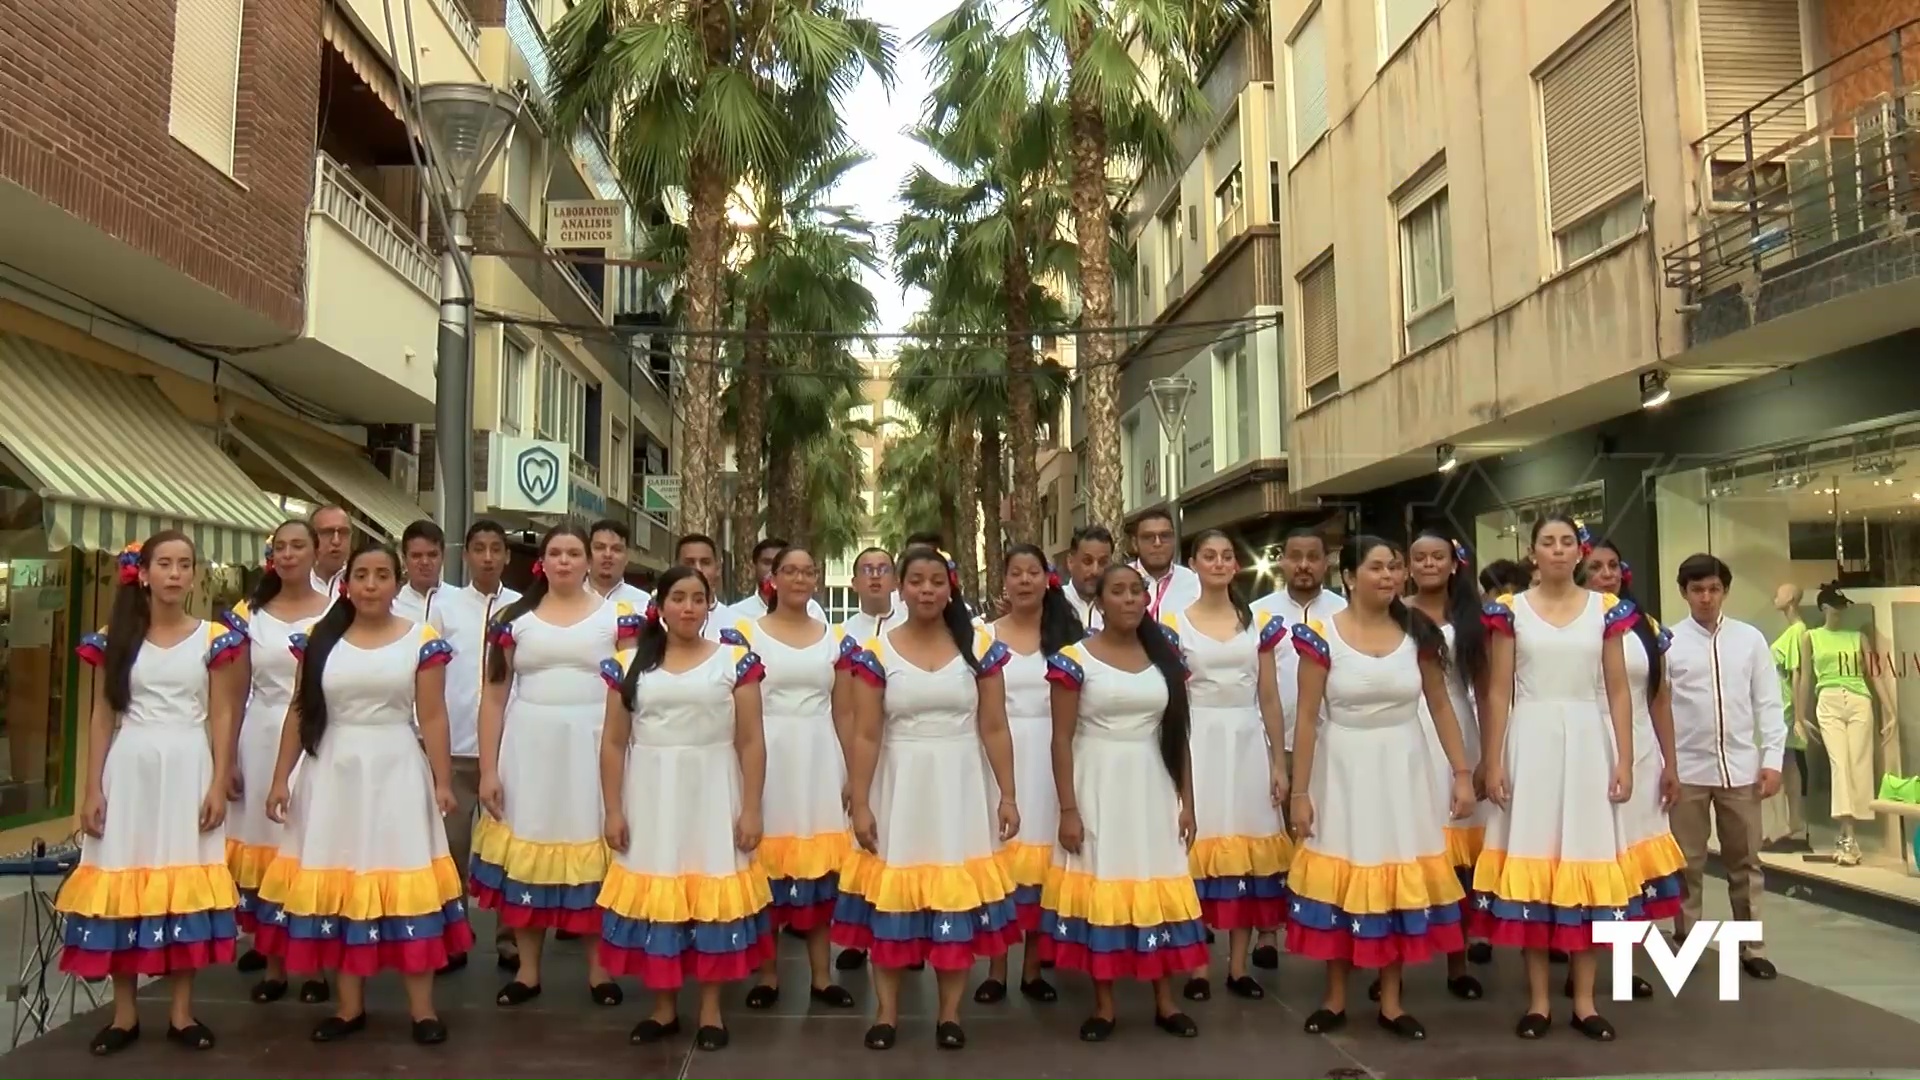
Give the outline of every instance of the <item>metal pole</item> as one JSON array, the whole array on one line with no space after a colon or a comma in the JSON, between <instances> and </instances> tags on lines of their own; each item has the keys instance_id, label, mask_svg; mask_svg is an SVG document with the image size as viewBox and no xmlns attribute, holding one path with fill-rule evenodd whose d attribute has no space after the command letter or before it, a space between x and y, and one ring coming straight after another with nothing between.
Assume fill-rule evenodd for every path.
<instances>
[{"instance_id":1,"label":"metal pole","mask_svg":"<svg viewBox=\"0 0 1920 1080\"><path fill-rule=\"evenodd\" d=\"M436 460L440 523L447 541L443 575L448 584L461 587L467 580L464 553L465 534L471 520L471 505L474 488L472 477L471 335L473 299L460 274L460 252L467 240L465 207L450 207L447 216L450 234L441 255L440 307L436 364Z\"/></svg>"}]
</instances>

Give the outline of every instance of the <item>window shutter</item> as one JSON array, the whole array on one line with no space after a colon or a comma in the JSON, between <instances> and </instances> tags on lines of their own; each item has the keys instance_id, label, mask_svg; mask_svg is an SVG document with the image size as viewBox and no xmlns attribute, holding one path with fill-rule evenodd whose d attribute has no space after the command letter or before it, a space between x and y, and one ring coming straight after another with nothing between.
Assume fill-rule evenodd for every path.
<instances>
[{"instance_id":1,"label":"window shutter","mask_svg":"<svg viewBox=\"0 0 1920 1080\"><path fill-rule=\"evenodd\" d=\"M1642 181L1644 153L1631 7L1623 5L1584 42L1539 77L1546 150L1549 221L1556 234L1619 197Z\"/></svg>"},{"instance_id":2,"label":"window shutter","mask_svg":"<svg viewBox=\"0 0 1920 1080\"><path fill-rule=\"evenodd\" d=\"M1303 391L1339 373L1337 328L1337 297L1335 263L1330 256L1300 278L1301 290L1303 363Z\"/></svg>"},{"instance_id":3,"label":"window shutter","mask_svg":"<svg viewBox=\"0 0 1920 1080\"><path fill-rule=\"evenodd\" d=\"M1708 147L1718 160L1746 160L1738 117L1802 76L1803 62L1799 0L1698 0L1697 10L1707 131L1713 132ZM1770 102L1754 114L1754 154L1756 159L1803 134L1808 127L1806 106L1797 91Z\"/></svg>"},{"instance_id":4,"label":"window shutter","mask_svg":"<svg viewBox=\"0 0 1920 1080\"><path fill-rule=\"evenodd\" d=\"M242 25L243 0L176 0L174 45L169 112L169 134L229 176L234 168L235 119Z\"/></svg>"},{"instance_id":5,"label":"window shutter","mask_svg":"<svg viewBox=\"0 0 1920 1080\"><path fill-rule=\"evenodd\" d=\"M1241 165L1242 157L1240 118L1237 114L1226 124L1208 150L1212 184L1217 186L1223 183L1233 170Z\"/></svg>"},{"instance_id":6,"label":"window shutter","mask_svg":"<svg viewBox=\"0 0 1920 1080\"><path fill-rule=\"evenodd\" d=\"M1322 24L1323 9L1316 9L1302 24L1289 46L1290 90L1293 108L1295 154L1303 151L1328 128L1328 114L1325 42Z\"/></svg>"},{"instance_id":7,"label":"window shutter","mask_svg":"<svg viewBox=\"0 0 1920 1080\"><path fill-rule=\"evenodd\" d=\"M1383 41L1383 53L1391 53L1407 40L1421 23L1435 8L1435 0L1382 0L1381 11L1383 22L1381 29Z\"/></svg>"}]
</instances>

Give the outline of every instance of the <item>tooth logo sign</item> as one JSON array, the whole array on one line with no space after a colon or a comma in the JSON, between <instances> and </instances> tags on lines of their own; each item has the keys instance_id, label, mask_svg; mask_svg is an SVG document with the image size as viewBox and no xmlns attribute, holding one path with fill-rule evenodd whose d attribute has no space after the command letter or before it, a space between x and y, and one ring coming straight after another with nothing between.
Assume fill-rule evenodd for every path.
<instances>
[{"instance_id":1,"label":"tooth logo sign","mask_svg":"<svg viewBox=\"0 0 1920 1080\"><path fill-rule=\"evenodd\" d=\"M543 504L552 499L558 490L560 475L560 464L557 456L546 448L536 446L523 451L519 456L516 468L516 476L520 489L529 501L535 504Z\"/></svg>"}]
</instances>

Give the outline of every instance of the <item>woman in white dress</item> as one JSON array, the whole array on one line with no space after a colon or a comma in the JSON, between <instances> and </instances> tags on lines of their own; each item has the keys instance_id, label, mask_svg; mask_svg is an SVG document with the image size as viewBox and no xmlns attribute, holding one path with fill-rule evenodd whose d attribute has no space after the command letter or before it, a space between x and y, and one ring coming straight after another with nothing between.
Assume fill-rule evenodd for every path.
<instances>
[{"instance_id":1,"label":"woman in white dress","mask_svg":"<svg viewBox=\"0 0 1920 1080\"><path fill-rule=\"evenodd\" d=\"M1114 980L1135 979L1152 982L1157 1028L1178 1038L1198 1035L1196 1022L1178 1009L1170 976L1202 968L1207 960L1206 932L1188 858L1195 831L1189 749L1189 709L1180 646L1171 631L1150 619L1145 578L1130 565L1114 565L1100 573L1095 598L1102 629L1049 657L1050 704L1053 720L1052 762L1061 805L1058 841L1042 898L1042 951L1063 969L1082 971L1094 981L1094 1011L1079 1029L1082 1041L1105 1041L1115 1030Z\"/></svg>"},{"instance_id":2,"label":"woman in white dress","mask_svg":"<svg viewBox=\"0 0 1920 1080\"><path fill-rule=\"evenodd\" d=\"M1340 559L1349 605L1326 620L1296 624L1292 636L1301 660L1290 822L1300 842L1289 876L1287 950L1328 964L1323 1004L1305 1021L1308 1034L1324 1034L1345 1026L1348 977L1354 967L1380 969L1379 1025L1403 1038L1424 1040L1425 1028L1401 1006L1403 965L1464 950L1461 902L1465 892L1447 856L1444 822L1470 813L1474 802L1471 774L1447 685L1447 649L1439 626L1401 601L1407 570L1399 547L1378 537L1359 536L1347 542ZM1447 813L1442 815L1426 730L1433 727L1449 767Z\"/></svg>"},{"instance_id":3,"label":"woman in white dress","mask_svg":"<svg viewBox=\"0 0 1920 1080\"><path fill-rule=\"evenodd\" d=\"M1487 700L1483 706L1483 772L1490 808L1484 848L1476 864L1469 930L1499 945L1524 949L1530 1004L1515 1029L1520 1038L1542 1038L1550 1028L1550 948L1570 953L1574 1028L1593 1039L1611 1040L1616 1029L1598 1013L1593 994L1596 959L1590 925L1598 919L1639 918L1640 896L1624 867L1625 839L1615 809L1632 797L1634 748L1632 694L1621 639L1640 617L1632 603L1582 589L1573 578L1581 557L1576 524L1562 515L1536 520L1531 533L1531 553L1540 584L1486 603L1484 617L1492 636ZM1606 710L1595 708L1595 687L1604 678Z\"/></svg>"},{"instance_id":4,"label":"woman in white dress","mask_svg":"<svg viewBox=\"0 0 1920 1080\"><path fill-rule=\"evenodd\" d=\"M702 631L713 602L705 578L688 566L675 566L664 572L635 647L602 665L608 686L600 766L605 836L613 855L598 901L604 912L597 963L615 975L636 975L654 995L652 1013L629 1034L633 1044L653 1044L679 1033L677 993L687 979L699 982L697 1049L718 1051L730 1041L719 1005L724 984L745 978L773 957L776 946L767 880L751 858L762 839L767 747L763 737L760 683L765 673L759 657L742 645L710 642Z\"/></svg>"},{"instance_id":5,"label":"woman in white dress","mask_svg":"<svg viewBox=\"0 0 1920 1080\"><path fill-rule=\"evenodd\" d=\"M869 1049L886 1050L896 1044L901 969L923 962L935 968L938 990L936 1046L959 1050L967 1040L958 1015L967 972L977 959L1001 954L1020 937L1012 882L995 848L1019 833L1018 795L1002 674L1010 652L968 617L951 560L933 548L915 547L904 553L898 567L906 622L880 632L852 657L854 725L849 762L850 818L857 843L842 873L832 938L844 947L868 950L874 969L876 1016L864 1039Z\"/></svg>"},{"instance_id":6,"label":"woman in white dress","mask_svg":"<svg viewBox=\"0 0 1920 1080\"><path fill-rule=\"evenodd\" d=\"M415 1043L444 1043L448 1032L433 1003L434 972L473 944L459 875L450 855L443 818L454 810L444 671L453 651L433 629L392 614L392 602L404 580L400 559L391 548L372 547L354 554L342 573L343 598L305 634L293 634L289 647L301 664L267 802L268 817L287 826L278 854L264 877L256 907L259 946L295 973L335 971L339 988L336 1012L312 1029L313 1042L334 1042L357 1034L366 1028L365 980L382 970L403 976Z\"/></svg>"},{"instance_id":7,"label":"woman in white dress","mask_svg":"<svg viewBox=\"0 0 1920 1080\"><path fill-rule=\"evenodd\" d=\"M1232 539L1217 529L1195 536L1190 563L1201 581L1201 597L1178 613L1163 613L1160 621L1174 631L1188 671L1196 831L1190 862L1208 930L1227 932L1229 940L1227 989L1237 997L1263 999L1265 988L1248 974L1249 951L1256 931L1281 924L1286 874L1293 852L1280 812L1288 793L1283 719L1274 650L1286 636L1286 621L1275 613L1255 614L1233 584L1240 567ZM1208 1001L1212 989L1204 966L1185 984L1184 997Z\"/></svg>"},{"instance_id":8,"label":"woman in white dress","mask_svg":"<svg viewBox=\"0 0 1920 1080\"><path fill-rule=\"evenodd\" d=\"M772 892L771 920L776 930L787 928L806 937L812 1002L836 1008L853 1007L853 995L833 981L829 936L840 871L851 846L844 800L846 787L845 744L852 721L847 678L839 670L849 644L841 632L808 614L808 604L819 581L818 565L804 548L791 545L777 550L761 592L767 612L758 618L744 618L720 633L722 643L750 648L765 666L760 691L766 747L765 832L755 856ZM745 1001L750 1009L769 1009L780 1000L776 957L769 955Z\"/></svg>"},{"instance_id":9,"label":"woman in white dress","mask_svg":"<svg viewBox=\"0 0 1920 1080\"><path fill-rule=\"evenodd\" d=\"M1052 724L1047 657L1085 638L1086 631L1040 548L1022 543L1009 545L1002 567L1008 611L990 627L995 640L1010 654L1003 671L1020 821L1019 832L999 848L999 857L1014 885L1014 895L1024 946L1019 992L1030 999L1046 1003L1057 1000L1058 990L1043 977L1039 941L1040 901L1058 829L1058 799L1054 787L1051 756ZM975 1001L986 1005L1007 998L1008 957L1004 953L990 959L988 976L975 991Z\"/></svg>"},{"instance_id":10,"label":"woman in white dress","mask_svg":"<svg viewBox=\"0 0 1920 1080\"><path fill-rule=\"evenodd\" d=\"M267 817L266 804L281 743L282 728L294 694L297 661L290 649L291 635L308 632L336 598L313 589L313 568L318 539L310 523L296 518L278 526L268 547L268 566L253 594L224 617L228 627L248 638L249 646L241 664L248 673L249 691L238 737L238 747L229 793L231 802L226 845L227 862L239 892L238 922L243 933L254 934L259 926L254 907L259 887L283 839L284 828ZM251 989L251 1000L263 1004L279 1000L289 989L284 964L250 948L237 962L241 972L265 970L265 977ZM324 1002L330 994L325 980L313 980L302 985L299 998L306 1003Z\"/></svg>"},{"instance_id":11,"label":"woman in white dress","mask_svg":"<svg viewBox=\"0 0 1920 1080\"><path fill-rule=\"evenodd\" d=\"M497 1005L514 1008L538 997L542 990L542 948L548 931L598 935L603 919L597 904L608 863L599 790L601 736L607 709L600 665L638 632L639 616L626 605L603 598L588 586L588 536L571 524L556 527L545 536L530 589L500 613L491 630L480 709L480 815L474 832L470 876L475 902L513 929L519 959L516 974L496 995ZM590 951L587 974L591 1001L606 1008L622 1003L622 991Z\"/></svg>"},{"instance_id":12,"label":"woman in white dress","mask_svg":"<svg viewBox=\"0 0 1920 1080\"><path fill-rule=\"evenodd\" d=\"M1670 831L1668 813L1680 794L1674 747L1674 731L1670 689L1666 681L1664 655L1672 639L1672 634L1645 613L1632 627L1634 642L1622 642L1634 718L1634 783L1632 797L1616 809L1627 848L1623 860L1629 884L1637 886L1641 899L1641 918L1661 922L1679 915L1685 894L1684 875L1685 857ZM1631 569L1610 539L1592 540L1584 524L1578 526L1583 551L1582 576L1587 589L1632 603ZM1654 987L1637 974L1631 979L1634 998L1651 998ZM1604 709L1604 687L1596 687Z\"/></svg>"},{"instance_id":13,"label":"woman in white dress","mask_svg":"<svg viewBox=\"0 0 1920 1080\"><path fill-rule=\"evenodd\" d=\"M124 551L118 559L118 587L106 629L83 637L77 654L98 670L93 682L80 863L61 887L54 905L63 914L61 970L85 979L113 979L113 1016L88 1044L93 1055L118 1053L139 1038L136 992L141 976L167 976L170 992L168 1039L196 1051L212 1048L215 1035L192 1014L193 974L201 968L233 959L238 894L223 856L232 738L245 693L244 675L234 663L244 652L245 638L221 625L194 618L183 608L196 578L196 552L186 535L170 529Z\"/></svg>"}]
</instances>

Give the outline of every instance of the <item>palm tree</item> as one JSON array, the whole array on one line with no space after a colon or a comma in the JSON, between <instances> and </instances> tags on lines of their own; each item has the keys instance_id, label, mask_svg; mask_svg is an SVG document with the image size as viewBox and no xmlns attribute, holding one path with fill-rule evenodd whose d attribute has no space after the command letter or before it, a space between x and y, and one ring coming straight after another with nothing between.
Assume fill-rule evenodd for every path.
<instances>
[{"instance_id":1,"label":"palm tree","mask_svg":"<svg viewBox=\"0 0 1920 1080\"><path fill-rule=\"evenodd\" d=\"M915 426L889 442L877 469L878 497L874 530L881 546L893 552L903 549L906 536L930 529L950 538L958 535L956 512L959 486L955 457L944 441L946 433L939 428Z\"/></svg>"},{"instance_id":2,"label":"palm tree","mask_svg":"<svg viewBox=\"0 0 1920 1080\"><path fill-rule=\"evenodd\" d=\"M871 435L875 427L867 421L855 420L835 424L823 434L806 443L800 454L799 473L803 479L804 495L799 499L792 531L794 536L803 538L817 561L823 564L851 553L872 530L861 494L867 485L856 435ZM841 414L865 403L863 396L844 394L836 404Z\"/></svg>"},{"instance_id":3,"label":"palm tree","mask_svg":"<svg viewBox=\"0 0 1920 1080\"><path fill-rule=\"evenodd\" d=\"M556 86L553 112L560 131L570 132L597 117L613 118L613 160L628 191L645 197L678 187L688 196L684 373L675 385L683 423L681 523L686 531L718 532L720 463L720 330L727 322L722 285L725 260L733 242L726 214L730 194L750 175L776 175L798 148L825 145L820 125L837 122L838 107L866 69L891 83L893 40L875 21L853 16L849 0L580 0L554 27Z\"/></svg>"}]
</instances>

